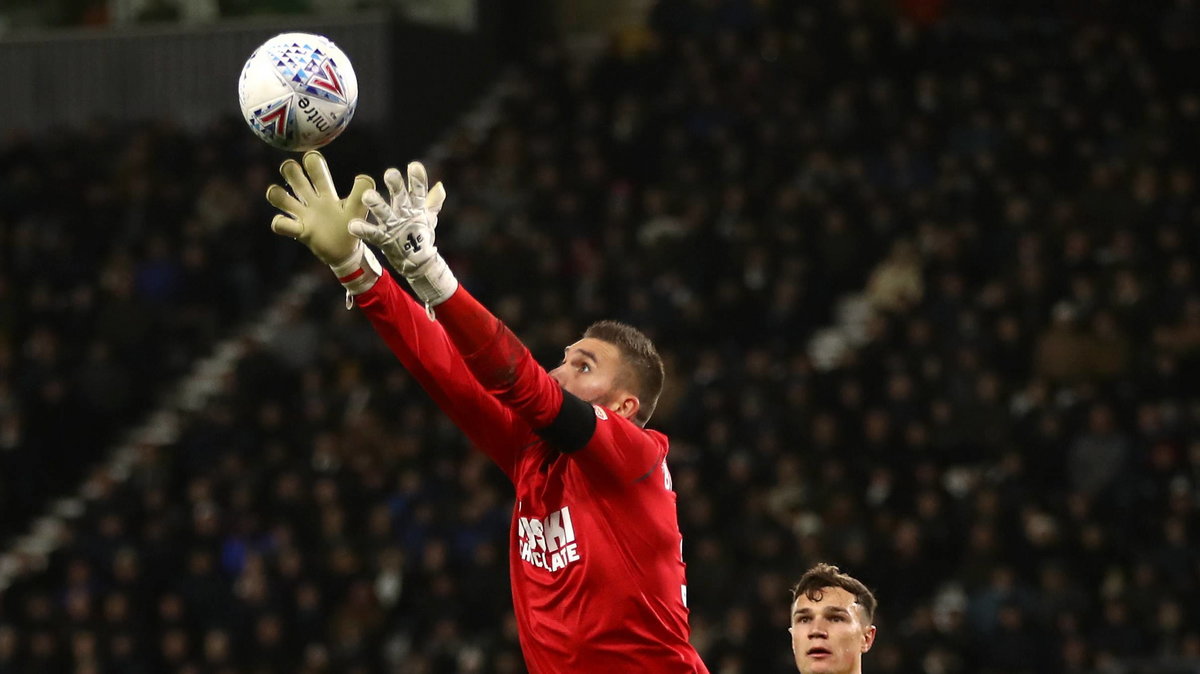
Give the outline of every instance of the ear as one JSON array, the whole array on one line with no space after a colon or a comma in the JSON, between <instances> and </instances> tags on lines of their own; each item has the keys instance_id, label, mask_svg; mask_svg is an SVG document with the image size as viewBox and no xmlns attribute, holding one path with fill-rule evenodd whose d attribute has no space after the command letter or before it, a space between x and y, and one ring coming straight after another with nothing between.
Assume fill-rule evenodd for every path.
<instances>
[{"instance_id":1,"label":"ear","mask_svg":"<svg viewBox=\"0 0 1200 674\"><path fill-rule=\"evenodd\" d=\"M796 650L795 639L794 640L795 633L793 627L789 627L787 631L792 638L790 639L791 643L791 647L794 654Z\"/></svg>"},{"instance_id":2,"label":"ear","mask_svg":"<svg viewBox=\"0 0 1200 674\"><path fill-rule=\"evenodd\" d=\"M634 419L637 413L640 409L640 401L638 397L627 391L618 391L608 406L610 410L627 419Z\"/></svg>"},{"instance_id":3,"label":"ear","mask_svg":"<svg viewBox=\"0 0 1200 674\"><path fill-rule=\"evenodd\" d=\"M872 625L864 631L864 639L861 652L866 653L871 649L877 632L876 626Z\"/></svg>"}]
</instances>

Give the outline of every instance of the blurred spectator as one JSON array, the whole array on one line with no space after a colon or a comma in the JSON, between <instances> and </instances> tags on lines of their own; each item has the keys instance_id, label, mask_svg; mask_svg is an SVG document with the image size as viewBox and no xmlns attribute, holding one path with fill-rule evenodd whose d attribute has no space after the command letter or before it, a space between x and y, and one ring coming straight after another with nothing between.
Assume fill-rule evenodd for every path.
<instances>
[{"instance_id":1,"label":"blurred spectator","mask_svg":"<svg viewBox=\"0 0 1200 674\"><path fill-rule=\"evenodd\" d=\"M1130 456L1130 443L1118 429L1111 409L1103 403L1096 403L1087 414L1086 430L1076 437L1068 450L1068 459L1070 487L1094 498L1101 495L1121 475L1125 473Z\"/></svg>"},{"instance_id":2,"label":"blurred spectator","mask_svg":"<svg viewBox=\"0 0 1200 674\"><path fill-rule=\"evenodd\" d=\"M1051 326L1038 337L1035 369L1038 374L1055 383L1078 383L1096 374L1096 364L1091 357L1087 335L1080 330L1077 311L1067 303L1060 302L1054 309Z\"/></svg>"},{"instance_id":3,"label":"blurred spectator","mask_svg":"<svg viewBox=\"0 0 1200 674\"><path fill-rule=\"evenodd\" d=\"M895 243L888 256L871 273L867 281L866 292L869 299L875 307L883 311L903 313L921 302L924 290L919 254L914 244L906 239Z\"/></svg>"}]
</instances>

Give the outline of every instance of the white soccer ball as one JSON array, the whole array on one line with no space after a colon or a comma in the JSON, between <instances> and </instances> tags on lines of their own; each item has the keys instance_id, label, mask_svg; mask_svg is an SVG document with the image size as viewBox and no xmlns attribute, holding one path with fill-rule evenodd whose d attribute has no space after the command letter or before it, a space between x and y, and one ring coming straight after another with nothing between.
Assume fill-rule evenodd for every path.
<instances>
[{"instance_id":1,"label":"white soccer ball","mask_svg":"<svg viewBox=\"0 0 1200 674\"><path fill-rule=\"evenodd\" d=\"M254 51L243 66L238 85L239 102L245 120L255 134L274 147L297 152L318 148L330 142L345 129L355 110L358 98L357 79L350 60L333 42L324 36L305 33L283 33L268 40Z\"/></svg>"}]
</instances>

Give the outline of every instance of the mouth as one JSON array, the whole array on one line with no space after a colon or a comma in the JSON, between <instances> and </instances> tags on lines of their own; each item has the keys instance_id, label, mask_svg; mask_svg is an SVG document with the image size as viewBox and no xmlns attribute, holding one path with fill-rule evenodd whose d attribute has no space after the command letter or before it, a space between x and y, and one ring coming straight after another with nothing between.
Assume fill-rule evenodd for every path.
<instances>
[{"instance_id":1,"label":"mouth","mask_svg":"<svg viewBox=\"0 0 1200 674\"><path fill-rule=\"evenodd\" d=\"M809 649L805 652L806 656L815 659L821 659L832 655L832 653L829 649L822 647L814 647Z\"/></svg>"}]
</instances>

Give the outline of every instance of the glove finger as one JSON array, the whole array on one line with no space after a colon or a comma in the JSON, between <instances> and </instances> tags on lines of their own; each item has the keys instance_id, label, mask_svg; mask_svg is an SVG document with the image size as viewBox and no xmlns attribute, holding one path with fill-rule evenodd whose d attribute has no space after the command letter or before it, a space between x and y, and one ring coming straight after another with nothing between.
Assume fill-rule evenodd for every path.
<instances>
[{"instance_id":1,"label":"glove finger","mask_svg":"<svg viewBox=\"0 0 1200 674\"><path fill-rule=\"evenodd\" d=\"M294 216L298 216L300 212L305 206L284 188L278 185L272 185L267 189L266 196L267 201L272 205L290 215Z\"/></svg>"},{"instance_id":2,"label":"glove finger","mask_svg":"<svg viewBox=\"0 0 1200 674\"><path fill-rule=\"evenodd\" d=\"M360 218L356 218L348 221L347 228L349 233L358 238L373 244L377 245L385 238L385 234L381 227Z\"/></svg>"},{"instance_id":3,"label":"glove finger","mask_svg":"<svg viewBox=\"0 0 1200 674\"><path fill-rule=\"evenodd\" d=\"M280 165L280 172L295 196L300 202L306 204L313 200L315 193L313 187L300 164L293 159L287 159Z\"/></svg>"},{"instance_id":4,"label":"glove finger","mask_svg":"<svg viewBox=\"0 0 1200 674\"><path fill-rule=\"evenodd\" d=\"M271 225L272 231L279 235L295 239L301 236L304 230L302 223L295 219L279 214L274 216Z\"/></svg>"},{"instance_id":5,"label":"glove finger","mask_svg":"<svg viewBox=\"0 0 1200 674\"><path fill-rule=\"evenodd\" d=\"M313 150L305 153L302 158L303 164L317 196L322 197L331 197L336 198L336 189L326 161L322 154L318 151Z\"/></svg>"},{"instance_id":6,"label":"glove finger","mask_svg":"<svg viewBox=\"0 0 1200 674\"><path fill-rule=\"evenodd\" d=\"M439 214L446 196L446 193L442 183L439 181L430 190L426 198L425 205L425 209L434 215Z\"/></svg>"},{"instance_id":7,"label":"glove finger","mask_svg":"<svg viewBox=\"0 0 1200 674\"><path fill-rule=\"evenodd\" d=\"M386 224L395 219L394 213L389 205L385 202L380 194L375 189L369 189L364 192L362 199L364 203L380 224Z\"/></svg>"},{"instance_id":8,"label":"glove finger","mask_svg":"<svg viewBox=\"0 0 1200 674\"><path fill-rule=\"evenodd\" d=\"M427 175L426 170L421 162L414 161L408 164L408 190L413 203L413 207L418 208L424 208L427 191Z\"/></svg>"},{"instance_id":9,"label":"glove finger","mask_svg":"<svg viewBox=\"0 0 1200 674\"><path fill-rule=\"evenodd\" d=\"M399 210L410 206L408 191L405 185L402 174L396 168L390 168L385 171L384 178L384 182L388 189L393 210Z\"/></svg>"},{"instance_id":10,"label":"glove finger","mask_svg":"<svg viewBox=\"0 0 1200 674\"><path fill-rule=\"evenodd\" d=\"M363 208L362 200L364 193L368 190L373 190L375 186L374 180L370 176L361 174L356 176L350 192L345 201L348 209L352 212L361 211Z\"/></svg>"}]
</instances>

